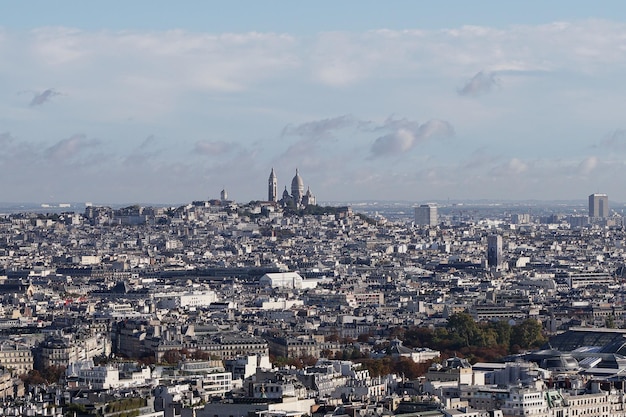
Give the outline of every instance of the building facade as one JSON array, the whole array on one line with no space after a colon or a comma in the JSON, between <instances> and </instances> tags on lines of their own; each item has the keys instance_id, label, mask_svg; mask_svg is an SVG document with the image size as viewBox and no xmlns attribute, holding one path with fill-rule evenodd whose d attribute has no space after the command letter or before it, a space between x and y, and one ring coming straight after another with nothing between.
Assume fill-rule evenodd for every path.
<instances>
[{"instance_id":1,"label":"building facade","mask_svg":"<svg viewBox=\"0 0 626 417\"><path fill-rule=\"evenodd\" d=\"M608 198L607 194L600 194L596 193L589 196L589 218L607 218L609 215L609 207Z\"/></svg>"},{"instance_id":2,"label":"building facade","mask_svg":"<svg viewBox=\"0 0 626 417\"><path fill-rule=\"evenodd\" d=\"M431 227L436 226L438 222L437 207L432 204L425 204L415 208L415 224L418 226L426 226Z\"/></svg>"},{"instance_id":3,"label":"building facade","mask_svg":"<svg viewBox=\"0 0 626 417\"><path fill-rule=\"evenodd\" d=\"M498 268L502 267L503 255L503 243L502 236L498 235L489 235L488 238L488 242L487 259L489 267Z\"/></svg>"},{"instance_id":4,"label":"building facade","mask_svg":"<svg viewBox=\"0 0 626 417\"><path fill-rule=\"evenodd\" d=\"M10 341L6 341L0 344L0 366L11 371L13 375L20 375L25 374L32 370L34 365L34 360L32 352L29 346Z\"/></svg>"}]
</instances>

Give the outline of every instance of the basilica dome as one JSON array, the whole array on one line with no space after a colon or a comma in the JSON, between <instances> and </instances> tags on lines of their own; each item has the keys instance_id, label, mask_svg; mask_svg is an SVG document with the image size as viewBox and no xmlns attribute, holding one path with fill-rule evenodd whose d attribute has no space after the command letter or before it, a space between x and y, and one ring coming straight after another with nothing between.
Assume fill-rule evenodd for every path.
<instances>
[{"instance_id":1,"label":"basilica dome","mask_svg":"<svg viewBox=\"0 0 626 417\"><path fill-rule=\"evenodd\" d=\"M294 189L304 191L304 184L302 179L298 172L296 168L296 173L292 180L291 187L293 192Z\"/></svg>"},{"instance_id":2,"label":"basilica dome","mask_svg":"<svg viewBox=\"0 0 626 417\"><path fill-rule=\"evenodd\" d=\"M292 197L296 203L296 204L300 204L301 200L304 195L304 185L303 181L298 172L298 169L296 169L296 173L292 180L291 187L291 193Z\"/></svg>"}]
</instances>

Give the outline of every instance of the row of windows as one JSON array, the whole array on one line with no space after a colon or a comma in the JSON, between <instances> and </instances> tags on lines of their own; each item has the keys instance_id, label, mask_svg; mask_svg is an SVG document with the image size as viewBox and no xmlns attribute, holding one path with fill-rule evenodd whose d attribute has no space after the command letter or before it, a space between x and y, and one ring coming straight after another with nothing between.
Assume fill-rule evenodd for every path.
<instances>
[{"instance_id":1,"label":"row of windows","mask_svg":"<svg viewBox=\"0 0 626 417\"><path fill-rule=\"evenodd\" d=\"M29 351L0 351L0 361L2 358L13 357L17 357L32 356L32 353Z\"/></svg>"},{"instance_id":2,"label":"row of windows","mask_svg":"<svg viewBox=\"0 0 626 417\"><path fill-rule=\"evenodd\" d=\"M21 358L8 360L0 359L0 365L5 365L25 363L33 363L33 359L32 357L30 358Z\"/></svg>"},{"instance_id":3,"label":"row of windows","mask_svg":"<svg viewBox=\"0 0 626 417\"><path fill-rule=\"evenodd\" d=\"M595 404L599 403L606 402L608 401L608 397L604 397L587 399L579 399L571 398L570 396L570 401L571 401L577 405L582 405Z\"/></svg>"}]
</instances>

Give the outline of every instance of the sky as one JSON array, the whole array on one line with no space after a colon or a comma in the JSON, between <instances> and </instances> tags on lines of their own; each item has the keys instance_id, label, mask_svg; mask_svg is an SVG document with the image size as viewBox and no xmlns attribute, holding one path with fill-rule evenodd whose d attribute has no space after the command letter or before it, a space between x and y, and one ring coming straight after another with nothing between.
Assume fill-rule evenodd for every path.
<instances>
[{"instance_id":1,"label":"sky","mask_svg":"<svg viewBox=\"0 0 626 417\"><path fill-rule=\"evenodd\" d=\"M301 2L289 1L146 1L0 0L0 202L84 202L126 204L158 203L175 204L218 197L222 188L237 202L267 199L267 182L272 167L277 175L280 194L297 170L318 201L401 200L414 202L479 200L584 200L590 193L607 193L611 201L626 201L626 4L622 1L379 1L357 0Z\"/></svg>"}]
</instances>

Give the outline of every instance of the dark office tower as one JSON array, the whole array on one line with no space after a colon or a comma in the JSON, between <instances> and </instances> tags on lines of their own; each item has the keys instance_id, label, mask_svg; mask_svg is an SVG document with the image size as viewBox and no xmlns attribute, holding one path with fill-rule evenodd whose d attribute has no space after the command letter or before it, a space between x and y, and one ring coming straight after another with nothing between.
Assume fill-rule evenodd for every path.
<instances>
[{"instance_id":1,"label":"dark office tower","mask_svg":"<svg viewBox=\"0 0 626 417\"><path fill-rule=\"evenodd\" d=\"M607 194L593 194L589 196L589 218L607 218L609 215L608 197Z\"/></svg>"},{"instance_id":2,"label":"dark office tower","mask_svg":"<svg viewBox=\"0 0 626 417\"><path fill-rule=\"evenodd\" d=\"M277 178L274 172L274 170L272 167L271 173L269 177L268 184L268 201L271 201L276 202L277 200Z\"/></svg>"},{"instance_id":3,"label":"dark office tower","mask_svg":"<svg viewBox=\"0 0 626 417\"><path fill-rule=\"evenodd\" d=\"M489 235L488 238L488 245L487 256L488 266L491 267L500 268L502 264L503 252L503 243L501 235Z\"/></svg>"}]
</instances>

